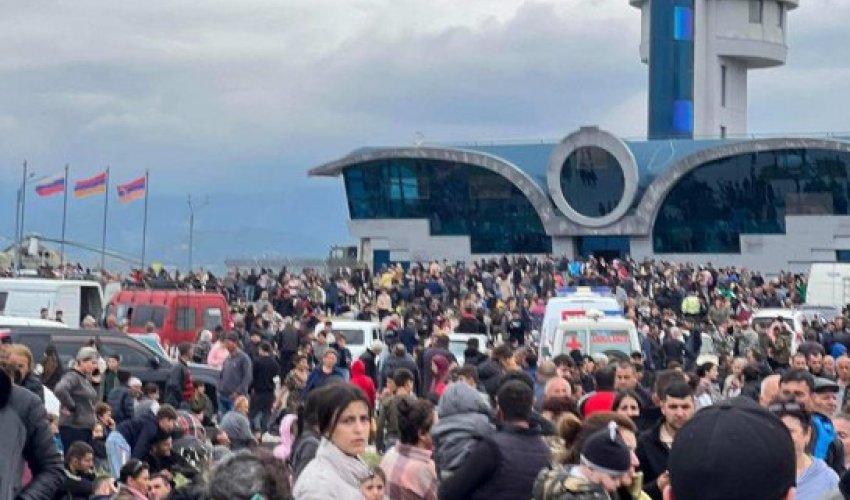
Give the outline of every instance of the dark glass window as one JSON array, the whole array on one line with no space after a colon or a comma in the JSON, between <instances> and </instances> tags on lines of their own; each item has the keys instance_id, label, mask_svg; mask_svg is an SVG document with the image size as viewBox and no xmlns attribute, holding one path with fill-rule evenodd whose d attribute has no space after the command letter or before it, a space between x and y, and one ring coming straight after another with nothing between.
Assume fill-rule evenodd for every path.
<instances>
[{"instance_id":1,"label":"dark glass window","mask_svg":"<svg viewBox=\"0 0 850 500\"><path fill-rule=\"evenodd\" d=\"M649 78L648 129L650 138L690 138L693 134L694 22L694 0L653 0L650 4L650 19L652 36L650 40Z\"/></svg>"},{"instance_id":2,"label":"dark glass window","mask_svg":"<svg viewBox=\"0 0 850 500\"><path fill-rule=\"evenodd\" d=\"M180 331L194 330L196 321L196 309L189 307L180 307L176 309L175 328Z\"/></svg>"},{"instance_id":3,"label":"dark glass window","mask_svg":"<svg viewBox=\"0 0 850 500\"><path fill-rule=\"evenodd\" d=\"M653 230L653 246L656 253L740 253L740 234L784 234L786 215L847 215L850 196L850 153L825 150L787 149L737 155L709 162L684 175L668 194L658 213Z\"/></svg>"},{"instance_id":4,"label":"dark glass window","mask_svg":"<svg viewBox=\"0 0 850 500\"><path fill-rule=\"evenodd\" d=\"M567 158L561 171L561 189L568 204L580 214L590 217L601 217L613 211L622 198L625 188L625 180L622 168L612 154L601 148L594 146L585 146L577 149Z\"/></svg>"},{"instance_id":5,"label":"dark glass window","mask_svg":"<svg viewBox=\"0 0 850 500\"><path fill-rule=\"evenodd\" d=\"M522 192L505 178L481 167L445 161L400 158L367 162L346 168L344 177L351 219L395 218L400 219L414 218L429 219L432 235L470 235L472 253L550 253L552 248L551 238L546 235L537 212Z\"/></svg>"}]
</instances>

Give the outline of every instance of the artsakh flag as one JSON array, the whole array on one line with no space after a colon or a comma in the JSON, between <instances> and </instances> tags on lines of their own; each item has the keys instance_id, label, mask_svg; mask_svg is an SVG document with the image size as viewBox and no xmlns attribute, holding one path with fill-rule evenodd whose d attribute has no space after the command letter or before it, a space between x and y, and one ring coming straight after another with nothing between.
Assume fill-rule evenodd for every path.
<instances>
[{"instance_id":1,"label":"artsakh flag","mask_svg":"<svg viewBox=\"0 0 850 500\"><path fill-rule=\"evenodd\" d=\"M146 177L143 176L126 183L118 185L117 190L120 203L127 203L144 197L146 190Z\"/></svg>"},{"instance_id":2,"label":"artsakh flag","mask_svg":"<svg viewBox=\"0 0 850 500\"><path fill-rule=\"evenodd\" d=\"M65 188L65 178L63 174L62 176L54 176L46 178L36 183L35 188L36 194L41 197L47 197L64 192Z\"/></svg>"},{"instance_id":3,"label":"artsakh flag","mask_svg":"<svg viewBox=\"0 0 850 500\"><path fill-rule=\"evenodd\" d=\"M95 176L75 182L74 195L79 198L106 191L107 173L103 172Z\"/></svg>"}]
</instances>

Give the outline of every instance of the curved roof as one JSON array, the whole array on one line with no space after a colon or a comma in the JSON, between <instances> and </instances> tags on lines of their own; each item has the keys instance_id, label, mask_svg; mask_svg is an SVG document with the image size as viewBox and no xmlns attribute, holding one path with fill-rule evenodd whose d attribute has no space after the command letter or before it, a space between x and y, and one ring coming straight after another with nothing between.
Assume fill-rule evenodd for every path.
<instances>
[{"instance_id":1,"label":"curved roof","mask_svg":"<svg viewBox=\"0 0 850 500\"><path fill-rule=\"evenodd\" d=\"M394 158L416 158L448 161L479 166L500 174L514 184L528 197L541 219L548 235L566 235L649 234L659 207L674 184L687 172L709 161L737 154L778 149L808 148L850 151L850 137L836 136L816 138L789 137L785 138L740 139L668 140L622 141L632 154L637 165L639 188L630 212L619 220L604 227L589 227L576 223L560 213L550 197L547 176L551 159L560 143L554 142L503 144L404 147L406 148L361 148L339 159L311 169L309 176L338 176L347 167L361 162Z\"/></svg>"}]
</instances>

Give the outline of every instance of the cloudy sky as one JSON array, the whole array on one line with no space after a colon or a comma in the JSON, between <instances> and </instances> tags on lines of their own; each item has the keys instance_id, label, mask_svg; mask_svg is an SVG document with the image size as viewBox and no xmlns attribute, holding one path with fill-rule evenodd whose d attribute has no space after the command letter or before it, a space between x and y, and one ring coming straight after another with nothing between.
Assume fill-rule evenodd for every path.
<instances>
[{"instance_id":1,"label":"cloudy sky","mask_svg":"<svg viewBox=\"0 0 850 500\"><path fill-rule=\"evenodd\" d=\"M322 255L331 243L348 241L342 181L306 178L305 170L361 146L411 144L419 133L432 142L478 140L559 138L583 124L596 124L627 137L645 134L646 69L638 60L640 14L624 0L284 0L111 2L82 0L75 2L12 2L0 20L0 201L0 238L13 236L14 195L24 158L39 175L54 173L70 162L73 177L83 177L111 164L114 181L124 181L149 168L157 204L151 211L153 253L178 264L186 248L186 193L211 200L197 217L201 258L211 262L223 255L274 253ZM789 55L787 67L750 73L750 131L760 133L850 131L845 114L850 55L846 26L850 18L850 3L845 0L805 0L789 17ZM110 215L110 248L136 252L140 207L116 207ZM71 201L69 239L99 242L99 200ZM61 201L29 200L27 229L57 236ZM211 251L228 239L227 249Z\"/></svg>"}]
</instances>

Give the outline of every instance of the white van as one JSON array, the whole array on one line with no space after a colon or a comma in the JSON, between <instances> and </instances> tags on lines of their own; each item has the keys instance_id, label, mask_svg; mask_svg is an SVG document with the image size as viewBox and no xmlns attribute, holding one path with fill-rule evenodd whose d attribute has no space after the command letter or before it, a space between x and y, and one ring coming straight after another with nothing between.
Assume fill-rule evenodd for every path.
<instances>
[{"instance_id":1,"label":"white van","mask_svg":"<svg viewBox=\"0 0 850 500\"><path fill-rule=\"evenodd\" d=\"M757 310L751 317L750 321L752 328L758 332L767 330L778 318L787 325L793 333L792 339L791 354L795 353L799 344L803 342L803 321L806 316L802 311L795 309L771 308Z\"/></svg>"},{"instance_id":2,"label":"white van","mask_svg":"<svg viewBox=\"0 0 850 500\"><path fill-rule=\"evenodd\" d=\"M611 358L628 359L632 352L641 351L639 336L633 321L620 317L607 317L592 310L587 316L579 317L569 317L566 321L562 321L556 328L552 345L541 344L541 358L550 358L562 354L567 354L574 350L579 350L582 354L591 355L602 353L607 355Z\"/></svg>"},{"instance_id":3,"label":"white van","mask_svg":"<svg viewBox=\"0 0 850 500\"><path fill-rule=\"evenodd\" d=\"M327 339L329 344L335 342L334 335L342 333L346 339L346 346L352 354L353 361L358 359L361 354L376 340L382 341L380 330L378 325L374 323L366 321L358 321L346 319L330 318L318 323L315 328L314 333L317 333L323 330L325 321L331 321L333 335Z\"/></svg>"},{"instance_id":4,"label":"white van","mask_svg":"<svg viewBox=\"0 0 850 500\"><path fill-rule=\"evenodd\" d=\"M8 316L0 316L0 328L21 327L55 328L70 328L67 324L50 320L46 320L38 318L28 318Z\"/></svg>"},{"instance_id":5,"label":"white van","mask_svg":"<svg viewBox=\"0 0 850 500\"><path fill-rule=\"evenodd\" d=\"M58 309L63 312L63 320L68 326L78 327L86 315L90 315L97 320L101 319L103 312L102 290L99 283L92 281L21 278L0 278L0 314L28 318L39 318L41 308L47 308L49 316L53 317Z\"/></svg>"},{"instance_id":6,"label":"white van","mask_svg":"<svg viewBox=\"0 0 850 500\"><path fill-rule=\"evenodd\" d=\"M831 306L841 309L850 304L850 263L815 263L811 265L806 292L806 304L817 306Z\"/></svg>"},{"instance_id":7,"label":"white van","mask_svg":"<svg viewBox=\"0 0 850 500\"><path fill-rule=\"evenodd\" d=\"M579 287L575 289L562 289L567 290L564 295L550 298L547 303L541 327L540 346L552 345L556 331L560 323L572 317L582 317L589 311L598 311L609 317L623 317L623 310L616 298L609 294L603 294L586 287Z\"/></svg>"}]
</instances>

